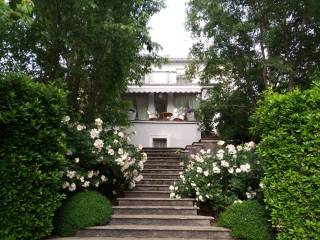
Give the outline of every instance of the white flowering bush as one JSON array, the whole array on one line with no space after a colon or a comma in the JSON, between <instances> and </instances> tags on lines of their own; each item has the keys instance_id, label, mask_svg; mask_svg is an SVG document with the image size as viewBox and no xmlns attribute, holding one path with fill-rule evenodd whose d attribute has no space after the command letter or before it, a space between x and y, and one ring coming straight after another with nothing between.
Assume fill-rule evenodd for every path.
<instances>
[{"instance_id":1,"label":"white flowering bush","mask_svg":"<svg viewBox=\"0 0 320 240\"><path fill-rule=\"evenodd\" d=\"M220 145L219 150L214 154L209 151L202 150L197 155L192 155L190 160L185 162L185 171L180 173L180 179L173 185L169 188L171 192L170 197L175 198L188 197L195 197L200 202L207 202L215 210L220 210L236 201L237 202L247 199L251 199L259 197L260 193L260 180L262 176L262 169L261 165L257 159L254 150L255 144L252 142L241 145L235 146L231 144L226 145L223 141L219 141L218 145Z\"/></svg>"},{"instance_id":2,"label":"white flowering bush","mask_svg":"<svg viewBox=\"0 0 320 240\"><path fill-rule=\"evenodd\" d=\"M143 169L144 162L146 161L146 154L142 152L142 146L135 147L128 144L128 140L129 136L119 127L110 127L104 126L103 121L99 118L96 119L92 129L82 124L72 123L67 115L63 120L66 124L67 128L68 150L66 153L70 163L68 169L66 169L64 176L65 180L62 186L63 189L71 192L90 188L98 188L102 184L107 185L113 189L118 188L133 188L137 182L142 181L142 176L140 173Z\"/></svg>"}]
</instances>

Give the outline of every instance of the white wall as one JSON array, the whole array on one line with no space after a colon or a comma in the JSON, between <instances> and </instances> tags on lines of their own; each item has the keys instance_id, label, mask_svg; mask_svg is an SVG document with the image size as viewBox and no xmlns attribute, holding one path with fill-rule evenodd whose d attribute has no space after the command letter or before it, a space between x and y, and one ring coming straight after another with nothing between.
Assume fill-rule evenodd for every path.
<instances>
[{"instance_id":1,"label":"white wall","mask_svg":"<svg viewBox=\"0 0 320 240\"><path fill-rule=\"evenodd\" d=\"M129 130L129 132L135 130L137 134L130 136L131 140L131 143L136 145L140 144L144 147L153 147L153 138L167 138L167 147L179 147L184 148L188 145L200 140L201 136L198 126L196 122L186 122L164 121L134 121L132 126Z\"/></svg>"}]
</instances>

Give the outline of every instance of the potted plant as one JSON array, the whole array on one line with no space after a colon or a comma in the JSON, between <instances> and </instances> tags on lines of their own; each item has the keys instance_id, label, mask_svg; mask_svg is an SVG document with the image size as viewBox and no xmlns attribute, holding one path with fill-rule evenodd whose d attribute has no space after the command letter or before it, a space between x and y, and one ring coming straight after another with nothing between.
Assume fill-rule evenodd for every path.
<instances>
[{"instance_id":1,"label":"potted plant","mask_svg":"<svg viewBox=\"0 0 320 240\"><path fill-rule=\"evenodd\" d=\"M188 107L186 110L186 116L188 121L195 121L195 112L193 108Z\"/></svg>"},{"instance_id":2,"label":"potted plant","mask_svg":"<svg viewBox=\"0 0 320 240\"><path fill-rule=\"evenodd\" d=\"M128 118L131 122L132 121L136 119L136 110L133 108L129 108L128 113Z\"/></svg>"}]
</instances>

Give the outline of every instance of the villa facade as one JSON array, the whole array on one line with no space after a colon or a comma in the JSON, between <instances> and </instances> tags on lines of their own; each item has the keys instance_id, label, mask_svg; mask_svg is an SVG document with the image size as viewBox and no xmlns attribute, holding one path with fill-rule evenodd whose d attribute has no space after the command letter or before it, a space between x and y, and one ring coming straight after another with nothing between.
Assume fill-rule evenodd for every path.
<instances>
[{"instance_id":1,"label":"villa facade","mask_svg":"<svg viewBox=\"0 0 320 240\"><path fill-rule=\"evenodd\" d=\"M198 106L198 102L202 95L202 88L198 85L199 80L196 78L188 80L185 75L185 68L188 63L188 59L170 59L169 63L165 64L160 67L154 67L152 72L148 74L144 77L142 86L133 85L129 86L125 98L133 104L128 114L129 118L132 122L132 128L136 133L131 140L133 144L140 144L144 147L184 147L187 145L200 140L201 135L194 111Z\"/></svg>"}]
</instances>

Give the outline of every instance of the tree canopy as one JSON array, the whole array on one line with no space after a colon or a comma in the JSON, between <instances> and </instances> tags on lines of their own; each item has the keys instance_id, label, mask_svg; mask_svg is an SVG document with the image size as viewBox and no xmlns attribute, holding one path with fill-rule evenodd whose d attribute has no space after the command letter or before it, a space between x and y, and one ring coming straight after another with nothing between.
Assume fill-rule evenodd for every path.
<instances>
[{"instance_id":1,"label":"tree canopy","mask_svg":"<svg viewBox=\"0 0 320 240\"><path fill-rule=\"evenodd\" d=\"M125 0L121 1L113 0L108 1L100 0L57 0L53 1L29 0L12 0L8 2L1 0L0 5L2 13L0 17L1 26L0 31L0 72L19 71L27 73L35 79L42 82L55 81L61 79L67 84L70 94L70 102L74 108L75 112L82 111L87 120L91 120L97 113L113 112L115 114L123 108L120 98L125 91L128 84L132 82L139 82L143 75L150 70L151 64L160 62L157 52L159 45L153 42L149 34L148 22L151 16L159 11L163 6L162 0L141 0L137 1ZM114 117L106 115L107 120L114 121Z\"/></svg>"},{"instance_id":2,"label":"tree canopy","mask_svg":"<svg viewBox=\"0 0 320 240\"><path fill-rule=\"evenodd\" d=\"M190 73L200 72L202 83L206 84L213 80L213 85L222 84L221 95L225 96L215 103L216 112L220 111L221 118L229 116L235 118L232 125L219 124L218 128L222 133L226 127L235 128L234 134L230 134L224 137L233 138L238 130L243 131L239 127L236 119L241 119L248 122L248 112L252 112L255 108L257 100L262 92L267 88L272 88L277 91L289 90L296 86L303 88L308 88L313 80L319 75L320 65L320 32L319 11L314 9L319 3L314 0L263 0L259 1L249 0L191 0L188 5L188 27L196 41L191 50L191 55L196 60L189 66ZM241 108L247 108L247 111L239 111L236 115L232 107L221 109L220 105L234 106L239 104ZM245 133L244 138L249 135Z\"/></svg>"}]
</instances>

